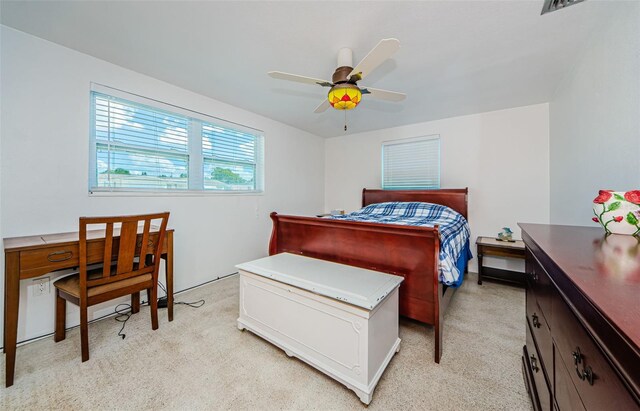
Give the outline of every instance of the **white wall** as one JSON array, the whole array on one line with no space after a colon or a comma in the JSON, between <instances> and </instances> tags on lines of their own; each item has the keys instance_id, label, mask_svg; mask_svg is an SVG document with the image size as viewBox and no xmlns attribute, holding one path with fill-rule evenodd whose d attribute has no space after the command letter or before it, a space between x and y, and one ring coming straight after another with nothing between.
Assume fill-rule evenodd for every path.
<instances>
[{"instance_id":1,"label":"white wall","mask_svg":"<svg viewBox=\"0 0 640 411\"><path fill-rule=\"evenodd\" d=\"M3 87L2 85L3 71L3 56L0 50L0 239L2 236L2 175L3 164L1 160L2 158L2 114L2 95L1 91ZM0 242L0 276L4 275L4 249L3 242ZM4 320L3 310L4 308L4 301L0 310L0 330L5 331L3 326ZM0 298L4 298L4 276L0 283ZM0 31L0 49L2 48L2 31Z\"/></svg>"},{"instance_id":2,"label":"white wall","mask_svg":"<svg viewBox=\"0 0 640 411\"><path fill-rule=\"evenodd\" d=\"M175 228L175 290L181 290L236 271L234 264L266 255L271 226L268 214L272 211L294 214L314 214L322 209L324 196L324 140L308 133L205 97L3 26L1 33L2 105L1 236L8 237L77 230L78 216L138 213L171 210L170 227ZM173 197L88 196L89 114L89 82L96 82L263 130L265 137L265 195L232 195ZM53 294L36 298L30 296L23 280L19 324L19 340L53 332L54 304ZM70 309L68 324L77 324L77 312ZM95 316L113 311L110 304L95 312ZM178 308L175 320L181 319Z\"/></svg>"},{"instance_id":3,"label":"white wall","mask_svg":"<svg viewBox=\"0 0 640 411\"><path fill-rule=\"evenodd\" d=\"M469 188L469 220L472 232L472 243L479 235L496 236L503 226L511 227L518 238L521 234L516 222L528 222L549 223L549 147L548 104L540 104L530 106L464 116L327 139L325 161L325 210L344 209L352 211L361 207L361 188L379 188L381 184L381 142L391 140L438 134L441 138L441 188ZM520 269L522 264L490 260L487 265ZM476 271L476 259L471 262L471 270Z\"/></svg>"},{"instance_id":4,"label":"white wall","mask_svg":"<svg viewBox=\"0 0 640 411\"><path fill-rule=\"evenodd\" d=\"M592 225L592 201L599 189L611 189L623 191L640 188L640 2L616 2L616 15L606 27L592 34L590 47L558 89L550 104L550 126L551 222L557 224L580 225Z\"/></svg>"}]
</instances>

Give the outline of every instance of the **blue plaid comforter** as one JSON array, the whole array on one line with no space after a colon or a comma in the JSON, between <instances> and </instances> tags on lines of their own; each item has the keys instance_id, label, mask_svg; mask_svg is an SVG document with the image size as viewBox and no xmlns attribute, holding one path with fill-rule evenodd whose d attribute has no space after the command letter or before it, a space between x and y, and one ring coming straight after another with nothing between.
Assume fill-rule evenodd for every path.
<instances>
[{"instance_id":1,"label":"blue plaid comforter","mask_svg":"<svg viewBox=\"0 0 640 411\"><path fill-rule=\"evenodd\" d=\"M441 244L439 260L440 274L440 281L447 285L459 285L459 279L462 274L455 264L467 245L470 235L470 230L467 220L460 214L448 207L436 204L417 202L387 202L385 203L372 204L349 214L330 217L334 219L353 221L405 225L431 227L437 224L439 229Z\"/></svg>"}]
</instances>

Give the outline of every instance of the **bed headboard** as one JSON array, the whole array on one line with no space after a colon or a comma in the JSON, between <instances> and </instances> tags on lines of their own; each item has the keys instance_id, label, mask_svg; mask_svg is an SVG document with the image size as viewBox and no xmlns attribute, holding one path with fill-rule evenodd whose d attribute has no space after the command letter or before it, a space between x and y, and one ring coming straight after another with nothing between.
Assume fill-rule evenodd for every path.
<instances>
[{"instance_id":1,"label":"bed headboard","mask_svg":"<svg viewBox=\"0 0 640 411\"><path fill-rule=\"evenodd\" d=\"M369 189L364 188L362 194L362 207L372 204L377 203L394 201L407 202L425 202L443 205L449 207L462 215L466 218L468 218L467 200L468 188L458 189L417 190L391 190Z\"/></svg>"}]
</instances>

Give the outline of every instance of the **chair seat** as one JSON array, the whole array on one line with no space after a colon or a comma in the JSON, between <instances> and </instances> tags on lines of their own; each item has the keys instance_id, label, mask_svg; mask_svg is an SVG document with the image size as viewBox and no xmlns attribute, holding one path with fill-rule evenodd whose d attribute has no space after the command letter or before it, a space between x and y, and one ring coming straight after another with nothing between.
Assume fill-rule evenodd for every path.
<instances>
[{"instance_id":1,"label":"chair seat","mask_svg":"<svg viewBox=\"0 0 640 411\"><path fill-rule=\"evenodd\" d=\"M88 288L88 297L91 297L109 292L136 284L146 282L152 280L152 273L148 273L138 276L132 277L119 281L115 282ZM80 294L79 273L58 279L53 285L57 288L66 293L75 297L79 298ZM99 279L102 275L102 266L93 270L88 270L88 278L92 280Z\"/></svg>"}]
</instances>

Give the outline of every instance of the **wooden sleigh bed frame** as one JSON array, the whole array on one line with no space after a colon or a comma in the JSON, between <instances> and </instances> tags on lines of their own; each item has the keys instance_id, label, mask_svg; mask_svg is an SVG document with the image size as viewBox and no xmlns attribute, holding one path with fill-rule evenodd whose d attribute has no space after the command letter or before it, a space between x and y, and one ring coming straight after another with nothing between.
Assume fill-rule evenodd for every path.
<instances>
[{"instance_id":1,"label":"wooden sleigh bed frame","mask_svg":"<svg viewBox=\"0 0 640 411\"><path fill-rule=\"evenodd\" d=\"M288 252L402 276L404 280L400 288L400 315L434 326L435 334L434 362L439 363L442 352L443 315L456 288L444 286L440 281L438 268L440 245L438 226L432 228L328 219L322 218L279 215L275 211L271 215L273 227L269 248L269 255ZM413 201L433 203L448 206L468 219L467 200L468 188L460 189L418 190L382 190L362 189L362 206L389 201Z\"/></svg>"}]
</instances>

